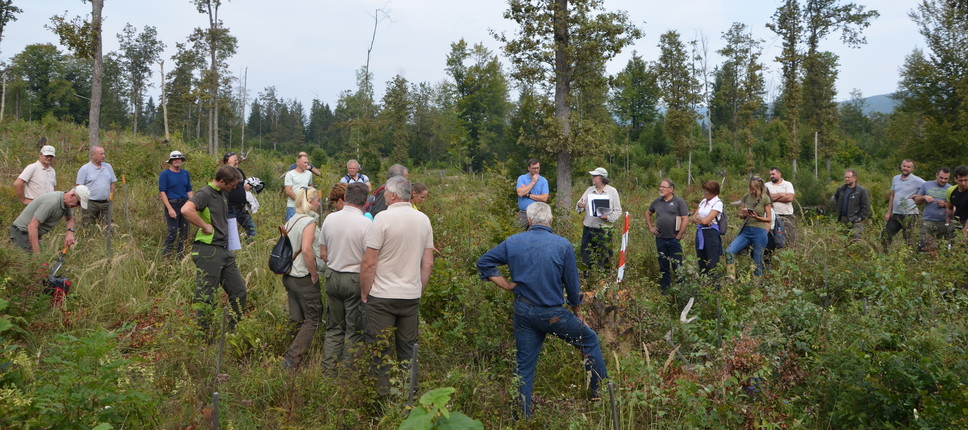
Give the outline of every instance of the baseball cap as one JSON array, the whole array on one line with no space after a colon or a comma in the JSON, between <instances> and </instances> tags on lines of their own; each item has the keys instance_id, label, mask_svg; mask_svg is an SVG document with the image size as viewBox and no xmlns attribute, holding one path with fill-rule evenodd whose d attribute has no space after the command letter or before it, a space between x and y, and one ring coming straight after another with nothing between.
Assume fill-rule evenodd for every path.
<instances>
[{"instance_id":1,"label":"baseball cap","mask_svg":"<svg viewBox=\"0 0 968 430\"><path fill-rule=\"evenodd\" d=\"M593 176L601 176L607 178L608 174L607 170L601 167L599 167L594 170L587 172Z\"/></svg>"},{"instance_id":2,"label":"baseball cap","mask_svg":"<svg viewBox=\"0 0 968 430\"><path fill-rule=\"evenodd\" d=\"M169 163L174 159L180 159L185 160L186 158L181 152L176 150L177 151L171 151L169 156L168 163Z\"/></svg>"},{"instance_id":3,"label":"baseball cap","mask_svg":"<svg viewBox=\"0 0 968 430\"><path fill-rule=\"evenodd\" d=\"M50 145L44 145L41 150L41 155L48 156L56 156L54 147Z\"/></svg>"},{"instance_id":4,"label":"baseball cap","mask_svg":"<svg viewBox=\"0 0 968 430\"><path fill-rule=\"evenodd\" d=\"M88 204L90 193L90 191L88 187L84 185L77 185L73 190L75 194L79 199L81 208L86 209L88 208Z\"/></svg>"}]
</instances>

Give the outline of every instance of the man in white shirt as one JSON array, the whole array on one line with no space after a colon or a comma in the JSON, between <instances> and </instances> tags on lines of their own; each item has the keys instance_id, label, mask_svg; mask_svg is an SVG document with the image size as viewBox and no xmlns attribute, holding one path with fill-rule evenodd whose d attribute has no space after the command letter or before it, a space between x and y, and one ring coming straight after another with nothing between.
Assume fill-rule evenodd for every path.
<instances>
[{"instance_id":1,"label":"man in white shirt","mask_svg":"<svg viewBox=\"0 0 968 430\"><path fill-rule=\"evenodd\" d=\"M42 148L38 157L38 161L27 166L14 182L13 186L16 192L19 201L25 205L42 195L54 191L56 184L56 174L55 170L52 166L55 156L55 147L45 144Z\"/></svg>"},{"instance_id":2,"label":"man in white shirt","mask_svg":"<svg viewBox=\"0 0 968 430\"><path fill-rule=\"evenodd\" d=\"M309 169L310 166L308 156L304 154L300 154L296 160L296 168L287 172L284 181L285 192L287 196L287 205L285 217L286 222L295 214L295 206L296 192L310 186L313 174Z\"/></svg>"},{"instance_id":3,"label":"man in white shirt","mask_svg":"<svg viewBox=\"0 0 968 430\"><path fill-rule=\"evenodd\" d=\"M795 223L793 202L795 197L794 185L782 178L782 173L778 167L771 167L770 172L770 181L765 184L770 194L773 210L777 216L777 220L783 223L781 226L786 234L787 246L791 246L796 237L796 227Z\"/></svg>"},{"instance_id":4,"label":"man in white shirt","mask_svg":"<svg viewBox=\"0 0 968 430\"><path fill-rule=\"evenodd\" d=\"M351 363L353 348L363 341L363 305L361 301L360 278L360 268L364 253L366 240L373 222L362 213L368 194L368 188L363 183L350 183L346 188L343 208L337 212L332 213L324 219L319 240L320 257L327 265L324 275L327 300L327 310L323 365L327 373L333 374L339 361Z\"/></svg>"},{"instance_id":5,"label":"man in white shirt","mask_svg":"<svg viewBox=\"0 0 968 430\"><path fill-rule=\"evenodd\" d=\"M395 345L397 359L407 368L413 359L418 335L418 318L420 297L429 280L433 262L433 232L429 217L412 207L410 200L412 193L410 181L402 176L395 176L386 182L384 195L389 207L376 215L367 241L360 273L361 298L365 305L367 322L366 339L369 344L376 341L378 337L390 335L391 339L390 345ZM386 362L377 367L377 393L385 397L389 392L389 381ZM380 356L392 356L393 349L389 347Z\"/></svg>"}]
</instances>

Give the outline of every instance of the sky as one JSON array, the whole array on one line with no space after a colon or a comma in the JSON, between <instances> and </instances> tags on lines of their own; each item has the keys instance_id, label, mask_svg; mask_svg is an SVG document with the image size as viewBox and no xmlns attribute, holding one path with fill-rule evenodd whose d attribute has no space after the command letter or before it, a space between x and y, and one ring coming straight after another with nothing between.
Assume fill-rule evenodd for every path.
<instances>
[{"instance_id":1,"label":"sky","mask_svg":"<svg viewBox=\"0 0 968 430\"><path fill-rule=\"evenodd\" d=\"M371 38L374 42L369 62L377 98L381 98L386 85L398 73L411 82L437 83L447 78L444 66L451 44L463 38L470 44L482 43L497 54L501 47L490 32L514 33L515 25L502 17L508 3L500 0L473 1L469 0L236 0L224 2L218 14L225 25L238 39L238 53L229 60L231 72L240 78L247 69L246 87L250 100L268 86L276 86L277 96L301 101L307 108L314 98L334 107L341 91L356 89L356 72L365 65ZM779 64L774 61L780 50L780 41L765 26L782 0L604 0L605 10L627 10L630 19L646 34L607 65L609 75L621 71L634 51L648 62L657 59L659 35L669 30L677 30L684 40L692 40L702 33L709 40L712 65L720 62L714 51L723 47L721 36L734 21L748 24L756 38L763 39L768 98L773 99L779 85ZM868 43L857 49L845 48L835 34L820 46L840 56L840 68L837 100L849 100L851 90L859 89L865 97L895 92L899 69L907 55L925 43L907 14L918 2L910 0L859 0L855 1L882 14L865 31ZM117 35L128 22L140 29L147 25L154 26L165 45L166 70L170 70L176 43L185 41L194 28L208 26L207 15L199 14L190 0L104 0L104 53L118 49ZM58 43L57 37L44 27L53 15L89 15L90 5L79 0L13 0L24 11L4 29L0 49L0 60L7 60L32 43ZM159 90L157 83L148 93L158 99ZM506 72L510 64L502 58ZM160 80L156 69L152 80Z\"/></svg>"}]
</instances>

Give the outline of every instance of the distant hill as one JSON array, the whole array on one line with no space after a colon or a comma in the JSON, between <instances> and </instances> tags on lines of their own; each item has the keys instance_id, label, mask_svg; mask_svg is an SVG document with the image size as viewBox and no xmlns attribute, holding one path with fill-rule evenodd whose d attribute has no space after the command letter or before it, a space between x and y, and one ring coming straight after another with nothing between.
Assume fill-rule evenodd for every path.
<instances>
[{"instance_id":1,"label":"distant hill","mask_svg":"<svg viewBox=\"0 0 968 430\"><path fill-rule=\"evenodd\" d=\"M870 115L874 113L880 113L889 114L893 112L897 104L895 100L891 98L891 94L883 94L881 95L877 95L864 98L865 105L863 110L866 115ZM847 101L842 101L837 103L840 105L847 103Z\"/></svg>"}]
</instances>

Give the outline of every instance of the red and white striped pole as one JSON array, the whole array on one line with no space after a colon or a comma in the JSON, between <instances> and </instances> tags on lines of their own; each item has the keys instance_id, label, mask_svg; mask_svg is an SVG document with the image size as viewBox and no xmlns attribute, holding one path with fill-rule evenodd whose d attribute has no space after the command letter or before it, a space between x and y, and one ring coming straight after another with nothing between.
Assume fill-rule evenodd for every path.
<instances>
[{"instance_id":1,"label":"red and white striped pole","mask_svg":"<svg viewBox=\"0 0 968 430\"><path fill-rule=\"evenodd\" d=\"M628 243L628 236L630 225L630 216L629 212L625 212L625 220L622 235L621 247L619 255L619 261L617 281L619 283L623 281L626 261L626 250Z\"/></svg>"}]
</instances>

